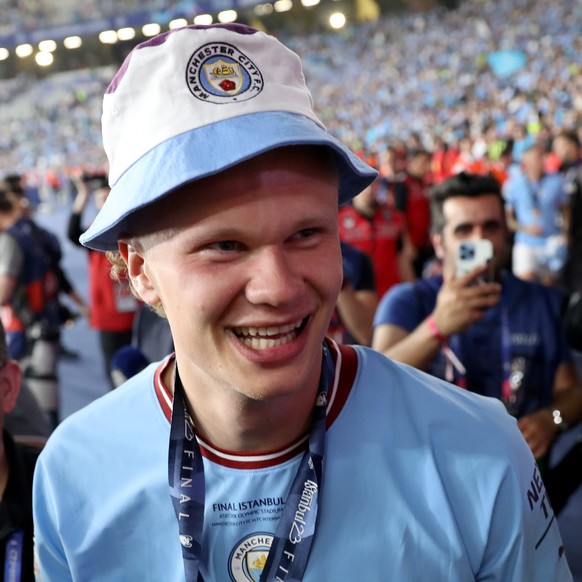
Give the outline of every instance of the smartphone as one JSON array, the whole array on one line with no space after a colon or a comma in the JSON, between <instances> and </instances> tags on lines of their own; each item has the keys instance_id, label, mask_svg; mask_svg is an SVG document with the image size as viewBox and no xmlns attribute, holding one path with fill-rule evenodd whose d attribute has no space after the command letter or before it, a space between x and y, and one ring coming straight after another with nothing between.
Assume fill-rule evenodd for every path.
<instances>
[{"instance_id":1,"label":"smartphone","mask_svg":"<svg viewBox=\"0 0 582 582\"><path fill-rule=\"evenodd\" d=\"M484 239L472 240L462 241L458 244L456 262L456 274L457 278L464 276L478 267L492 262L493 254L493 246L490 240ZM477 282L483 283L492 281L492 273L489 271L480 276Z\"/></svg>"}]
</instances>

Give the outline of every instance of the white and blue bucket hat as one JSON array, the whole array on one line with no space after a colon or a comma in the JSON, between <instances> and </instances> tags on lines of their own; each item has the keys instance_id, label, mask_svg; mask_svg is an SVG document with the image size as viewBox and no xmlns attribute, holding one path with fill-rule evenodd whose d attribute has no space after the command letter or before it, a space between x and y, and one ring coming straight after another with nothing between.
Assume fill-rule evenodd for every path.
<instances>
[{"instance_id":1,"label":"white and blue bucket hat","mask_svg":"<svg viewBox=\"0 0 582 582\"><path fill-rule=\"evenodd\" d=\"M345 203L360 192L376 178L376 172L336 139L330 135L313 111L313 100L305 82L299 57L270 35L239 24L185 27L162 34L139 45L130 53L108 88L104 97L102 122L104 147L109 161L109 180L111 191L103 207L88 230L80 238L85 246L101 251L116 250L118 237L128 230L131 215L187 183L212 175L275 148L293 145L320 145L328 147L334 154L339 174L339 205Z\"/></svg>"}]
</instances>

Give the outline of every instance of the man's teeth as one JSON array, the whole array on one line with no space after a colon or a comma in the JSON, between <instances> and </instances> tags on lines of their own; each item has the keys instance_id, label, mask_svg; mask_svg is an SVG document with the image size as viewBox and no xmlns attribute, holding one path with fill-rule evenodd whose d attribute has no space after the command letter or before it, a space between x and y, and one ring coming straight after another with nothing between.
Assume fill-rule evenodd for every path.
<instances>
[{"instance_id":1,"label":"man's teeth","mask_svg":"<svg viewBox=\"0 0 582 582\"><path fill-rule=\"evenodd\" d=\"M289 343L296 337L296 333L302 323L300 320L298 323L277 327L255 327L239 328L235 329L235 333L239 339L247 346L257 350L262 350L274 348Z\"/></svg>"},{"instance_id":2,"label":"man's teeth","mask_svg":"<svg viewBox=\"0 0 582 582\"><path fill-rule=\"evenodd\" d=\"M275 339L255 338L241 338L242 343L243 343L247 346L257 350L263 350L270 349L287 344L295 338L294 334L287 334L289 335L279 338Z\"/></svg>"},{"instance_id":3,"label":"man's teeth","mask_svg":"<svg viewBox=\"0 0 582 582\"><path fill-rule=\"evenodd\" d=\"M289 332L293 331L301 325L301 322L293 324L279 327L265 327L256 328L258 327L241 328L237 330L241 335L260 336L271 336L289 333Z\"/></svg>"}]
</instances>

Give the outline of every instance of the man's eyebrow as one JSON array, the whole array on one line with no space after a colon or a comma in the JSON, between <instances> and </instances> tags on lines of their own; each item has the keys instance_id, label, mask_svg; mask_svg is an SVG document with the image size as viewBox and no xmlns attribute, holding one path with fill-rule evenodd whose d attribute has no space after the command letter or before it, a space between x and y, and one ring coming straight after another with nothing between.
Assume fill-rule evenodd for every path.
<instances>
[{"instance_id":1,"label":"man's eyebrow","mask_svg":"<svg viewBox=\"0 0 582 582\"><path fill-rule=\"evenodd\" d=\"M473 228L479 226L485 227L489 226L500 226L503 222L499 219L495 219L491 218L493 219L488 219L481 223L473 222L466 221L458 224L453 228L453 232L456 232L460 230L464 230L468 228Z\"/></svg>"},{"instance_id":2,"label":"man's eyebrow","mask_svg":"<svg viewBox=\"0 0 582 582\"><path fill-rule=\"evenodd\" d=\"M299 230L306 228L311 227L319 223L331 221L337 222L337 217L334 217L332 213L325 212L306 216L297 221L294 225L295 228Z\"/></svg>"},{"instance_id":3,"label":"man's eyebrow","mask_svg":"<svg viewBox=\"0 0 582 582\"><path fill-rule=\"evenodd\" d=\"M468 228L473 228L476 224L472 222L463 222L458 224L453 228L453 232L456 232L460 230L464 230Z\"/></svg>"},{"instance_id":4,"label":"man's eyebrow","mask_svg":"<svg viewBox=\"0 0 582 582\"><path fill-rule=\"evenodd\" d=\"M227 239L242 237L248 234L248 226L244 224L239 224L225 225L221 223L213 224L201 223L196 225L189 231L194 237L202 239L207 237ZM314 213L303 217L288 225L290 231L298 231L327 224L336 225L338 219L333 214L325 212L318 214Z\"/></svg>"}]
</instances>

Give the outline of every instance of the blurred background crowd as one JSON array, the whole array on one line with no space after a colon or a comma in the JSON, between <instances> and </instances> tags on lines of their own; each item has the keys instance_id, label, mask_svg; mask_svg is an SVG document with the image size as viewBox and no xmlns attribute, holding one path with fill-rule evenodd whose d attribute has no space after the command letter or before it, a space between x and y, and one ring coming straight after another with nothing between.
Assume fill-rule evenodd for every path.
<instances>
[{"instance_id":1,"label":"blurred background crowd","mask_svg":"<svg viewBox=\"0 0 582 582\"><path fill-rule=\"evenodd\" d=\"M457 10L437 8L423 12L406 12L384 16L375 22L349 24L341 31L316 32L299 37L279 36L304 58L306 75L319 114L334 135L364 155L380 156L391 142L419 145L435 152L446 146L458 148L461 141L468 138L473 156L498 158L505 142L513 139L515 159L519 159L520 151L535 139L547 145L558 129L577 127L582 114L581 39L582 6L575 0L548 3L540 0L463 1ZM104 161L100 146L100 101L115 66L52 75L40 81L30 76L0 81L2 132L0 136L0 172L21 172L42 180L47 170L64 181L73 167L86 164L100 165ZM23 3L33 16L36 3Z\"/></svg>"}]
</instances>

